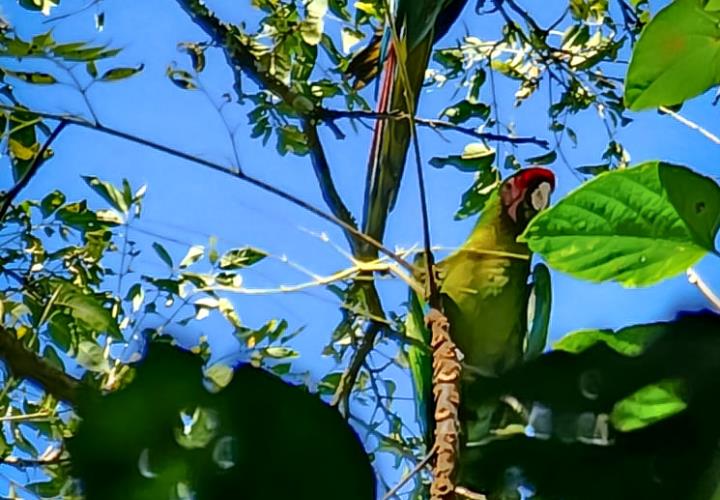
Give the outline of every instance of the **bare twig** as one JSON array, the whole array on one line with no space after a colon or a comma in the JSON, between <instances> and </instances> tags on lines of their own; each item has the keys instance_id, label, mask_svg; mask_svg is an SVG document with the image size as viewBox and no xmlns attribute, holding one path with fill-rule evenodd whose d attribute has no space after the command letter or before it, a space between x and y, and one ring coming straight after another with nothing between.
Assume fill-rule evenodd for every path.
<instances>
[{"instance_id":1,"label":"bare twig","mask_svg":"<svg viewBox=\"0 0 720 500\"><path fill-rule=\"evenodd\" d=\"M348 366L342 375L330 404L337 407L343 414L348 415L350 395L353 389L359 373L367 357L374 347L377 336L379 332L382 328L382 324L376 321L371 321L361 341Z\"/></svg>"},{"instance_id":2,"label":"bare twig","mask_svg":"<svg viewBox=\"0 0 720 500\"><path fill-rule=\"evenodd\" d=\"M706 298L715 309L720 312L720 299L706 283L702 279L696 271L692 267L687 269L687 275L689 283L697 287L698 289Z\"/></svg>"},{"instance_id":3,"label":"bare twig","mask_svg":"<svg viewBox=\"0 0 720 500\"><path fill-rule=\"evenodd\" d=\"M20 180L5 194L0 205L0 222L4 219L13 201L28 184L37 172L43 161L46 153L53 142L66 126L70 122L60 117L60 122L47 138L39 150L35 155L27 170Z\"/></svg>"},{"instance_id":4,"label":"bare twig","mask_svg":"<svg viewBox=\"0 0 720 500\"><path fill-rule=\"evenodd\" d=\"M300 292L312 288L320 286L325 286L340 281L355 277L360 274L365 274L377 272L391 272L395 274L417 293L424 293L421 285L415 281L409 276L397 271L392 265L382 261L369 262L365 261L355 261L355 265L327 276L314 276L311 281L290 285L281 285L277 287L269 288L253 288L225 286L221 285L197 288L198 292L222 291L244 295L267 295Z\"/></svg>"},{"instance_id":5,"label":"bare twig","mask_svg":"<svg viewBox=\"0 0 720 500\"><path fill-rule=\"evenodd\" d=\"M443 120L415 117L415 122L419 125L434 129L441 129L455 131L481 140L505 142L512 144L532 144L540 147L544 149L548 149L549 145L548 141L534 137L510 136L497 133L485 132L479 132L473 128L460 126L448 121ZM361 110L346 111L322 108L316 112L322 120L331 121L341 118L374 119L406 120L408 117L406 113L392 112L387 113Z\"/></svg>"},{"instance_id":6,"label":"bare twig","mask_svg":"<svg viewBox=\"0 0 720 500\"><path fill-rule=\"evenodd\" d=\"M317 125L311 119L304 119L302 123L304 132L307 138L307 143L310 150L311 159L317 181L326 204L334 216L357 229L356 221L342 199L333 181L328 161L321 143L317 129ZM344 232L353 253L356 254L359 250L361 242L356 235L346 230Z\"/></svg>"},{"instance_id":7,"label":"bare twig","mask_svg":"<svg viewBox=\"0 0 720 500\"><path fill-rule=\"evenodd\" d=\"M394 496L411 478L423 469L432 458L437 450L437 446L434 446L427 455L418 462L413 469L403 476L398 483L393 486L383 497L383 500L387 500Z\"/></svg>"},{"instance_id":8,"label":"bare twig","mask_svg":"<svg viewBox=\"0 0 720 500\"><path fill-rule=\"evenodd\" d=\"M458 485L455 489L455 493L463 498L471 500L487 500L486 496L482 494L474 492L466 488Z\"/></svg>"},{"instance_id":9,"label":"bare twig","mask_svg":"<svg viewBox=\"0 0 720 500\"><path fill-rule=\"evenodd\" d=\"M233 176L258 188L281 198L349 232L377 249L409 272L413 272L413 267L406 261L390 250L386 248L378 242L347 223L311 204L266 182L234 169L144 138L103 125L99 123L94 123L77 117L52 113L40 112L33 110L32 113L46 118L60 120L67 125L74 125L104 133L113 136L195 163L219 172ZM11 111L18 110L14 107L0 104L0 109Z\"/></svg>"},{"instance_id":10,"label":"bare twig","mask_svg":"<svg viewBox=\"0 0 720 500\"><path fill-rule=\"evenodd\" d=\"M695 130L708 139L714 143L720 145L720 138L707 130L701 126L677 113L670 109L664 106L660 106L658 109L662 112L670 116L679 122L688 127Z\"/></svg>"}]
</instances>

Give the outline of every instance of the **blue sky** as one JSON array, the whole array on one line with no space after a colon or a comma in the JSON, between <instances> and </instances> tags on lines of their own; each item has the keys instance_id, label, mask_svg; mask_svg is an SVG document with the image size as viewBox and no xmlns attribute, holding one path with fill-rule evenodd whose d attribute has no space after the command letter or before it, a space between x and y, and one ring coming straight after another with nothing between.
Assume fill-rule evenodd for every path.
<instances>
[{"instance_id":1,"label":"blue sky","mask_svg":"<svg viewBox=\"0 0 720 500\"><path fill-rule=\"evenodd\" d=\"M55 144L55 158L47 163L24 194L36 198L58 187L72 198L90 198L96 207L102 205L79 177L91 174L117 183L127 177L133 186L148 184L144 215L130 234L146 248L135 271L162 275L164 266L148 246L158 239L179 259L191 244L205 244L212 234L218 238L220 249L250 245L287 258L318 274L330 274L349 265L341 253L312 233L327 233L333 243L345 247L340 230L279 199L229 177L176 158L88 130L70 127ZM143 73L126 81L95 85L88 96L102 123L223 164L233 161L232 149L225 127L205 94L178 89L164 75L171 62L188 69L188 57L175 49L178 42L208 39L173 1L127 2L105 0L100 6L105 13L105 31L96 32L93 9L48 26L39 15L26 13L13 2L2 2L0 10L25 37L52 26L56 40L87 40L125 49L117 58L99 63L100 72L110 67L146 64ZM626 289L614 284L590 284L553 272L554 305L551 321L552 340L579 328L604 328L672 318L677 310L707 307L702 295L681 276L650 288ZM244 323L258 327L270 318L287 318L291 328L307 327L298 343L303 355L295 364L320 375L335 365L319 353L340 317L336 297L320 288L311 292L267 297L235 297L235 304ZM630 115L634 122L617 132L617 138L630 152L633 164L654 158L687 165L709 176L717 173L718 146L669 117L649 112ZM237 147L244 170L304 199L323 206L308 157L279 157L271 140L266 148L246 134L248 107L228 106L227 119L238 128ZM452 247L462 243L474 220L453 221L462 194L472 181L471 175L447 169L426 168L433 244ZM355 214L360 214L370 132L360 127L357 135L347 122L340 124L348 138L340 142L326 129L321 135L341 194ZM553 139L547 131L547 92L543 91L519 108L513 107L514 83L498 78L499 115L504 122L515 122L519 134ZM421 239L416 177L410 168L390 221L386 246L410 247ZM575 149L566 139L563 149L571 165L597 164L608 139L595 111L586 111L570 119L580 144ZM88 113L79 94L66 87L39 89L18 84L16 94L29 106L56 112ZM304 282L307 278L274 258L245 273L245 286L267 287ZM232 86L232 78L220 50L208 50L208 65L200 79L217 105ZM428 130L420 130L423 157L461 153L469 138L449 132L440 136ZM483 39L491 38L498 28L497 18L480 20L469 5L459 24L440 43L448 47L466 31ZM711 96L706 95L686 104L681 114L719 134L716 109L710 108ZM236 352L237 346L228 329L212 321L195 327L210 338L218 357ZM233 22L257 19L248 2L213 1L208 3ZM449 101L453 87L423 93L419 115L433 118ZM407 292L400 281L382 281L386 309L400 311ZM709 256L696 269L713 288L720 290L720 266ZM560 162L552 166L559 180L556 200L579 183ZM553 19L566 2L553 0L530 12L543 22ZM53 15L74 12L86 2L64 0ZM325 31L337 38L342 24L328 18ZM531 146L519 150L519 158L531 157L542 151ZM7 169L0 174L4 186L11 184ZM409 386L403 384L398 391L409 395ZM652 2L654 12L665 2Z\"/></svg>"}]
</instances>

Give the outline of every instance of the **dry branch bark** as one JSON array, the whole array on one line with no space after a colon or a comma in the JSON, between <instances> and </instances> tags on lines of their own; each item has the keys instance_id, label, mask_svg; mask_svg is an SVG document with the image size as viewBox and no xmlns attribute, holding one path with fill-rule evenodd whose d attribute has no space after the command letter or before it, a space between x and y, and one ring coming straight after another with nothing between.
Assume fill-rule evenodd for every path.
<instances>
[{"instance_id":1,"label":"dry branch bark","mask_svg":"<svg viewBox=\"0 0 720 500\"><path fill-rule=\"evenodd\" d=\"M436 454L433 469L433 480L430 492L432 500L446 500L455 498L455 479L458 466L459 439L460 431L458 413L460 398L459 388L461 371L458 350L449 333L449 321L438 309L431 309L426 317L426 323L432 332L431 343L433 354L433 392L435 404L435 429L434 433Z\"/></svg>"}]
</instances>

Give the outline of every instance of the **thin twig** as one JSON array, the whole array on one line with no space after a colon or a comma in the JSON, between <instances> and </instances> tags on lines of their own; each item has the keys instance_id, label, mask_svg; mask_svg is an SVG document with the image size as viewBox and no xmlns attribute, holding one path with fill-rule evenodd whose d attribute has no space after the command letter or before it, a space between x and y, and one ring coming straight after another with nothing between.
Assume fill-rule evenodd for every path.
<instances>
[{"instance_id":1,"label":"thin twig","mask_svg":"<svg viewBox=\"0 0 720 500\"><path fill-rule=\"evenodd\" d=\"M164 153L192 162L222 173L230 175L283 199L349 232L377 249L409 272L413 271L412 265L375 240L349 224L311 204L266 182L234 169L144 138L97 123L90 122L77 117L52 113L33 111L31 112L45 118L61 120L65 125L74 125L93 130L139 144ZM17 111L15 107L0 104L0 110Z\"/></svg>"},{"instance_id":2,"label":"thin twig","mask_svg":"<svg viewBox=\"0 0 720 500\"><path fill-rule=\"evenodd\" d=\"M677 113L670 109L664 106L660 106L658 109L664 113L667 114L684 125L692 129L698 131L702 135L714 143L720 145L720 138L707 130L701 126Z\"/></svg>"},{"instance_id":3,"label":"thin twig","mask_svg":"<svg viewBox=\"0 0 720 500\"><path fill-rule=\"evenodd\" d=\"M370 323L362 339L360 344L346 369L343 373L335 393L330 404L339 408L341 412L347 416L349 407L349 399L360 371L367 357L374 347L377 336L382 327L380 323L373 320Z\"/></svg>"},{"instance_id":4,"label":"thin twig","mask_svg":"<svg viewBox=\"0 0 720 500\"><path fill-rule=\"evenodd\" d=\"M0 416L0 422L21 421L26 421L47 420L53 418L48 411L42 411L38 412L25 414L10 415Z\"/></svg>"},{"instance_id":5,"label":"thin twig","mask_svg":"<svg viewBox=\"0 0 720 500\"><path fill-rule=\"evenodd\" d=\"M70 122L60 117L60 122L47 138L44 143L34 157L26 172L22 177L4 196L0 205L0 222L4 219L13 201L28 184L37 172L43 162L46 152L50 146L66 126Z\"/></svg>"},{"instance_id":6,"label":"thin twig","mask_svg":"<svg viewBox=\"0 0 720 500\"><path fill-rule=\"evenodd\" d=\"M455 489L455 493L460 496L467 499L474 500L487 500L486 496L482 494L474 492L466 488L458 485Z\"/></svg>"},{"instance_id":7,"label":"thin twig","mask_svg":"<svg viewBox=\"0 0 720 500\"><path fill-rule=\"evenodd\" d=\"M699 290L706 298L712 305L716 310L720 312L720 299L706 283L702 279L696 271L692 267L687 269L687 275L689 283L696 286Z\"/></svg>"},{"instance_id":8,"label":"thin twig","mask_svg":"<svg viewBox=\"0 0 720 500\"><path fill-rule=\"evenodd\" d=\"M243 295L267 295L300 292L312 288L320 286L324 286L353 277L361 273L380 272L391 272L395 271L391 265L385 262L378 261L374 262L357 261L355 265L351 267L340 271L328 276L315 276L312 281L291 285L282 285L272 288L252 288L225 286L221 285L215 286L202 287L197 289L198 292L223 291ZM397 273L397 276L401 278L405 283L417 293L424 293L422 286L403 273Z\"/></svg>"},{"instance_id":9,"label":"thin twig","mask_svg":"<svg viewBox=\"0 0 720 500\"><path fill-rule=\"evenodd\" d=\"M318 134L317 126L311 119L303 119L302 124L310 152L311 160L317 181L321 190L324 201L335 217L350 225L355 228L358 228L356 222L352 214L343 201L334 183L328 161ZM344 232L353 253L356 255L360 248L360 240L353 233L346 230Z\"/></svg>"},{"instance_id":10,"label":"thin twig","mask_svg":"<svg viewBox=\"0 0 720 500\"><path fill-rule=\"evenodd\" d=\"M415 117L415 122L419 125L433 129L442 129L454 131L479 139L489 141L496 141L505 142L513 144L532 144L540 147L544 149L548 149L549 145L548 141L534 137L512 136L488 132L479 132L473 128L460 126L451 122L443 120ZM326 121L332 121L341 118L375 119L388 120L404 120L408 119L407 113L395 112L378 112L362 110L357 110L349 111L329 109L324 108L317 111L320 118Z\"/></svg>"},{"instance_id":11,"label":"thin twig","mask_svg":"<svg viewBox=\"0 0 720 500\"><path fill-rule=\"evenodd\" d=\"M383 500L387 500L394 496L411 478L425 467L435 454L437 447L433 446L429 453L418 462L413 469L400 479L400 481L394 486L383 496Z\"/></svg>"}]
</instances>

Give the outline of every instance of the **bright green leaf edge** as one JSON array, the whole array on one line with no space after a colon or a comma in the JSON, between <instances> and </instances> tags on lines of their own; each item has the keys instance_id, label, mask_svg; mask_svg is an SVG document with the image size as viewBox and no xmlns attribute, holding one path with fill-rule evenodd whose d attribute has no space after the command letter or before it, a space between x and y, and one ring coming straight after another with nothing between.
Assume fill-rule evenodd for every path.
<instances>
[{"instance_id":1,"label":"bright green leaf edge","mask_svg":"<svg viewBox=\"0 0 720 500\"><path fill-rule=\"evenodd\" d=\"M591 282L616 281L627 287L648 286L683 272L709 252L717 253L714 242L720 223L720 187L711 179L696 173L686 167L656 161L652 161L630 168L603 173L569 194L554 206L535 217L518 240L527 242L532 251L539 253L552 268Z\"/></svg>"}]
</instances>

